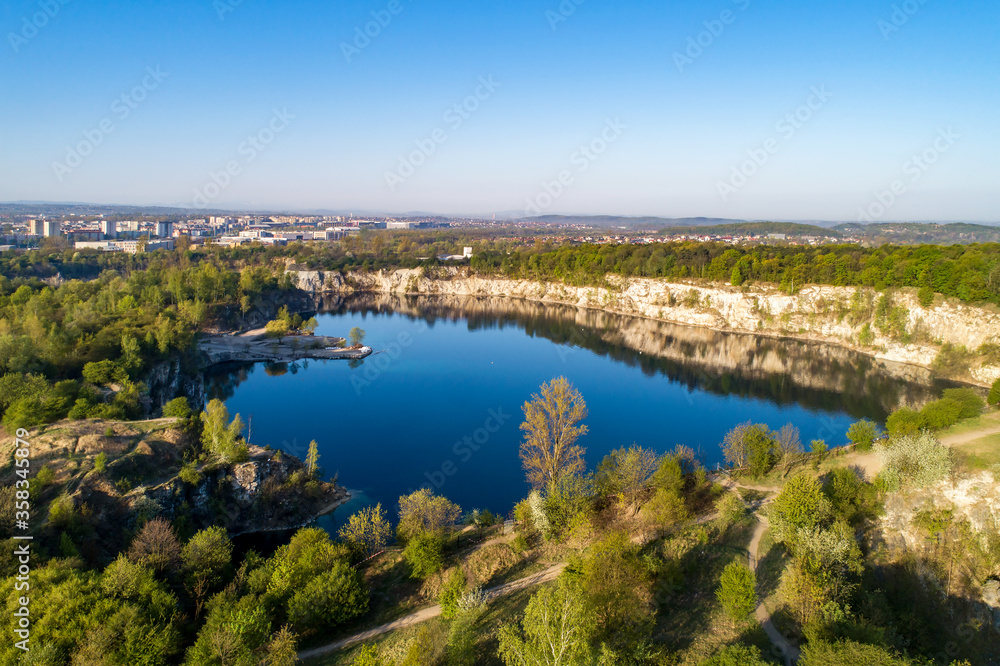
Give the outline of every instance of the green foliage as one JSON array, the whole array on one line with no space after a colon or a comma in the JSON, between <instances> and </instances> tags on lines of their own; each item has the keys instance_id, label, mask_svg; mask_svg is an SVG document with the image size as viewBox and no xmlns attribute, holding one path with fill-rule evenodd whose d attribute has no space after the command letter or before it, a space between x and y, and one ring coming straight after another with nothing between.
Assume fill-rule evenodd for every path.
<instances>
[{"instance_id":1,"label":"green foliage","mask_svg":"<svg viewBox=\"0 0 1000 666\"><path fill-rule=\"evenodd\" d=\"M407 540L423 533L431 533L442 534L451 529L459 519L462 513L461 507L441 496L437 496L429 488L423 488L408 495L400 497L399 504L399 513L400 519L397 528L397 532L401 539Z\"/></svg>"},{"instance_id":2,"label":"green foliage","mask_svg":"<svg viewBox=\"0 0 1000 666\"><path fill-rule=\"evenodd\" d=\"M547 522L546 534L550 537L558 537L569 533L575 528L588 522L593 512L594 485L590 477L578 474L564 474L549 484L544 498L543 509Z\"/></svg>"},{"instance_id":3,"label":"green foliage","mask_svg":"<svg viewBox=\"0 0 1000 666\"><path fill-rule=\"evenodd\" d=\"M744 470L752 477L759 478L771 470L779 460L780 449L773 432L764 424L754 424L747 422L739 425L729 431L725 437L722 445L724 456L727 462L740 470Z\"/></svg>"},{"instance_id":4,"label":"green foliage","mask_svg":"<svg viewBox=\"0 0 1000 666\"><path fill-rule=\"evenodd\" d=\"M424 532L416 535L409 540L404 550L404 556L410 567L413 577L418 578L425 578L440 570L443 565L443 541L440 535L430 532Z\"/></svg>"},{"instance_id":5,"label":"green foliage","mask_svg":"<svg viewBox=\"0 0 1000 666\"><path fill-rule=\"evenodd\" d=\"M241 462L245 460L247 455L247 446L242 442L241 435L244 425L238 413L230 424L228 410L223 402L217 399L212 399L206 409L200 416L203 426L201 441L206 452L217 455L230 462Z\"/></svg>"},{"instance_id":6,"label":"green foliage","mask_svg":"<svg viewBox=\"0 0 1000 666\"><path fill-rule=\"evenodd\" d=\"M943 375L957 377L963 376L968 373L973 355L965 346L959 345L955 345L946 342L942 346L938 354L935 358L932 364L932 368L937 372Z\"/></svg>"},{"instance_id":7,"label":"green foliage","mask_svg":"<svg viewBox=\"0 0 1000 666\"><path fill-rule=\"evenodd\" d=\"M268 321L265 326L265 335L269 338L281 339L288 335L289 331L289 323L281 319Z\"/></svg>"},{"instance_id":8,"label":"green foliage","mask_svg":"<svg viewBox=\"0 0 1000 666\"><path fill-rule=\"evenodd\" d=\"M923 286L918 291L917 297L920 305L925 308L929 308L933 306L935 298L935 294L933 289L927 286Z\"/></svg>"},{"instance_id":9,"label":"green foliage","mask_svg":"<svg viewBox=\"0 0 1000 666\"><path fill-rule=\"evenodd\" d=\"M320 456L316 440L311 440L308 447L307 457L305 462L308 475L313 478L317 477L319 473L318 463Z\"/></svg>"},{"instance_id":10,"label":"green foliage","mask_svg":"<svg viewBox=\"0 0 1000 666\"><path fill-rule=\"evenodd\" d=\"M383 550L390 540L392 535L392 527L380 503L372 507L367 507L352 515L347 523L340 528L339 533L340 538L353 545L364 558Z\"/></svg>"},{"instance_id":11,"label":"green foliage","mask_svg":"<svg viewBox=\"0 0 1000 666\"><path fill-rule=\"evenodd\" d=\"M182 396L174 399L163 405L162 412L164 417L172 417L184 419L188 418L191 414L191 410L187 398Z\"/></svg>"},{"instance_id":12,"label":"green foliage","mask_svg":"<svg viewBox=\"0 0 1000 666\"><path fill-rule=\"evenodd\" d=\"M886 427L889 434L894 437L899 436L911 435L915 434L925 427L926 423L921 413L911 409L904 407L895 411L887 418Z\"/></svg>"},{"instance_id":13,"label":"green foliage","mask_svg":"<svg viewBox=\"0 0 1000 666\"><path fill-rule=\"evenodd\" d=\"M599 493L603 496L615 496L624 506L635 506L650 485L651 478L661 465L656 452L633 445L628 448L617 449L608 454L600 464L595 475L595 482Z\"/></svg>"},{"instance_id":14,"label":"green foliage","mask_svg":"<svg viewBox=\"0 0 1000 666\"><path fill-rule=\"evenodd\" d=\"M102 451L94 458L94 468L96 472L100 473L104 473L106 469L107 463L107 454Z\"/></svg>"},{"instance_id":15,"label":"green foliage","mask_svg":"<svg viewBox=\"0 0 1000 666\"><path fill-rule=\"evenodd\" d=\"M998 378L992 385L991 389L988 395L987 402L990 405L995 407L1000 405L1000 378Z\"/></svg>"},{"instance_id":16,"label":"green foliage","mask_svg":"<svg viewBox=\"0 0 1000 666\"><path fill-rule=\"evenodd\" d=\"M362 345L367 332L358 327L354 327L349 331L348 339L350 346Z\"/></svg>"},{"instance_id":17,"label":"green foliage","mask_svg":"<svg viewBox=\"0 0 1000 666\"><path fill-rule=\"evenodd\" d=\"M301 589L294 593L288 603L288 619L294 629L302 635L333 628L366 612L368 608L368 594L360 574L345 561L336 561L330 570L318 574Z\"/></svg>"},{"instance_id":18,"label":"green foliage","mask_svg":"<svg viewBox=\"0 0 1000 666\"><path fill-rule=\"evenodd\" d=\"M979 392L971 388L954 388L950 389L945 389L942 394L942 400L952 400L961 404L962 409L958 416L959 419L965 419L974 418L980 416L985 406L984 401Z\"/></svg>"},{"instance_id":19,"label":"green foliage","mask_svg":"<svg viewBox=\"0 0 1000 666\"><path fill-rule=\"evenodd\" d=\"M875 423L867 419L863 419L856 422L850 426L846 434L849 441L860 451L870 451L875 440L881 436L881 432Z\"/></svg>"},{"instance_id":20,"label":"green foliage","mask_svg":"<svg viewBox=\"0 0 1000 666\"><path fill-rule=\"evenodd\" d=\"M879 480L887 490L895 492L903 488L922 488L937 482L950 472L952 465L950 451L939 443L933 435L925 431L918 434L893 437L887 444L878 446L877 450L882 463L882 470L879 475Z\"/></svg>"},{"instance_id":21,"label":"green foliage","mask_svg":"<svg viewBox=\"0 0 1000 666\"><path fill-rule=\"evenodd\" d=\"M803 649L801 658L798 663L802 666L917 666L917 662L899 657L891 651L883 647L848 641L833 643L820 641L807 644Z\"/></svg>"},{"instance_id":22,"label":"green foliage","mask_svg":"<svg viewBox=\"0 0 1000 666\"><path fill-rule=\"evenodd\" d=\"M922 420L926 427L935 430L946 428L954 424L959 420L964 408L963 403L950 398L942 398L925 405L921 412Z\"/></svg>"},{"instance_id":23,"label":"green foliage","mask_svg":"<svg viewBox=\"0 0 1000 666\"><path fill-rule=\"evenodd\" d=\"M113 383L122 383L127 379L127 375L121 367L113 361L105 359L97 362L90 362L84 365L82 372L83 379L88 382L97 386L104 386Z\"/></svg>"},{"instance_id":24,"label":"green foliage","mask_svg":"<svg viewBox=\"0 0 1000 666\"><path fill-rule=\"evenodd\" d=\"M501 628L499 635L499 655L506 666L590 666L594 657L590 642L595 630L595 620L588 611L579 591L567 580L561 579L556 586L543 588L533 596L528 603L520 629L508 625Z\"/></svg>"},{"instance_id":25,"label":"green foliage","mask_svg":"<svg viewBox=\"0 0 1000 666\"><path fill-rule=\"evenodd\" d=\"M874 518L878 510L878 502L876 490L872 484L867 483L852 469L844 467L838 467L830 472L826 477L822 486L823 492L829 501L835 515L852 524L856 523L865 518Z\"/></svg>"},{"instance_id":26,"label":"green foliage","mask_svg":"<svg viewBox=\"0 0 1000 666\"><path fill-rule=\"evenodd\" d=\"M439 603L442 609L442 616L448 619L453 619L458 613L458 602L465 592L466 588L466 577L461 568L456 568L451 571L446 580L444 587L439 596Z\"/></svg>"},{"instance_id":27,"label":"green foliage","mask_svg":"<svg viewBox=\"0 0 1000 666\"><path fill-rule=\"evenodd\" d=\"M768 515L778 539L790 546L794 546L798 531L803 528L814 528L827 521L831 511L831 504L824 494L820 482L814 477L805 473L800 473L789 480L770 508Z\"/></svg>"},{"instance_id":28,"label":"green foliage","mask_svg":"<svg viewBox=\"0 0 1000 666\"><path fill-rule=\"evenodd\" d=\"M232 545L226 531L222 527L214 526L197 532L183 547L181 554L183 568L189 580L195 583L203 582L209 586L213 586L222 581L229 572L232 553Z\"/></svg>"},{"instance_id":29,"label":"green foliage","mask_svg":"<svg viewBox=\"0 0 1000 666\"><path fill-rule=\"evenodd\" d=\"M184 465L178 473L178 477L187 484L194 486L198 485L202 480L202 475L200 472L196 463L192 462Z\"/></svg>"},{"instance_id":30,"label":"green foliage","mask_svg":"<svg viewBox=\"0 0 1000 666\"><path fill-rule=\"evenodd\" d=\"M747 621L756 608L756 574L741 562L733 562L726 566L720 579L720 585L716 592L717 597L724 610L731 620L738 623Z\"/></svg>"}]
</instances>

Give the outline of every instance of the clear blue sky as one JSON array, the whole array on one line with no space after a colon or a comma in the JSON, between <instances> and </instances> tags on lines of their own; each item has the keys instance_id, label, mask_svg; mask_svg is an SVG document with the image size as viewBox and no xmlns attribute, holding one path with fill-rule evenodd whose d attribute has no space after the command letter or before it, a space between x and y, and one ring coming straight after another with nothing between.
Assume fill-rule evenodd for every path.
<instances>
[{"instance_id":1,"label":"clear blue sky","mask_svg":"<svg viewBox=\"0 0 1000 666\"><path fill-rule=\"evenodd\" d=\"M1000 4L993 0L908 0L912 14L894 13L892 0L815 3L789 0L635 1L586 0L562 16L559 1L370 1L184 0L156 3L86 0L6 1L0 9L0 199L229 206L477 213L525 211L533 201L543 212L782 219L857 220L861 208L884 220L1000 220ZM343 49L372 18L372 11L392 18L364 48L345 56ZM417 150L417 140L436 147L411 174L399 162ZM797 128L777 123L810 100L815 107ZM466 119L448 111L478 90L482 98ZM875 196L897 182L898 192L881 213ZM222 188L211 182L229 161L237 171ZM600 149L603 135L613 140L591 158L576 151L594 140ZM543 186L562 173L566 182L551 201ZM704 46L679 66L677 60L699 36ZM746 181L732 173L751 157L767 155L767 163L743 165ZM926 151L935 163L916 166L907 160ZM260 150L245 142L250 135L273 140ZM478 81L491 78L500 85L491 92ZM137 88L142 101L119 99ZM90 153L77 162L66 148ZM814 87L832 96L809 98ZM167 74L158 82L147 68Z\"/></svg>"}]
</instances>

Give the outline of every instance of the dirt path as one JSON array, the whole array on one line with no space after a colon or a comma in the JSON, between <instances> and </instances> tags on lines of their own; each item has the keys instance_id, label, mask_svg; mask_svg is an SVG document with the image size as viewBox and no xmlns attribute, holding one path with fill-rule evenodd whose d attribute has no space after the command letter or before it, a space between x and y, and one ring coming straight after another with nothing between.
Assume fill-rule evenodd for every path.
<instances>
[{"instance_id":1,"label":"dirt path","mask_svg":"<svg viewBox=\"0 0 1000 666\"><path fill-rule=\"evenodd\" d=\"M778 648L785 660L786 666L791 666L798 661L800 654L799 650L788 642L785 638L777 629L772 622L770 612L762 601L756 609L755 616L773 644ZM751 568L756 571L758 563L758 557L759 545L763 535L769 526L767 519L759 514L754 514L757 521L755 528L748 550L748 557Z\"/></svg>"},{"instance_id":2,"label":"dirt path","mask_svg":"<svg viewBox=\"0 0 1000 666\"><path fill-rule=\"evenodd\" d=\"M316 657L333 652L370 639L385 633L417 624L439 616L442 610L440 605L434 605L422 609L389 623L384 624L323 646L302 651L298 653L298 659L302 660ZM557 563L538 573L486 590L490 600L530 587L554 580L565 568L566 563Z\"/></svg>"},{"instance_id":3,"label":"dirt path","mask_svg":"<svg viewBox=\"0 0 1000 666\"><path fill-rule=\"evenodd\" d=\"M995 434L1000 434L1000 424L993 424L995 425L985 426L979 429L968 432L944 436L940 440L942 444L949 447L958 446Z\"/></svg>"}]
</instances>

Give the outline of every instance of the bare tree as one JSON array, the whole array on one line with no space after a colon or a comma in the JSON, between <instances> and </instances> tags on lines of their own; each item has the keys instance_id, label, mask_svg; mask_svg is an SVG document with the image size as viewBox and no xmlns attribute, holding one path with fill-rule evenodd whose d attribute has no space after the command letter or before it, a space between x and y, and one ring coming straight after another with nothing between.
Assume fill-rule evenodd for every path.
<instances>
[{"instance_id":1,"label":"bare tree","mask_svg":"<svg viewBox=\"0 0 1000 666\"><path fill-rule=\"evenodd\" d=\"M567 474L584 470L583 456L586 450L574 443L588 431L587 427L579 424L587 415L587 408L582 396L565 377L558 377L540 387L540 392L535 394L523 407L525 419L520 427L526 434L520 448L520 456L529 482L536 488L541 488Z\"/></svg>"},{"instance_id":2,"label":"bare tree","mask_svg":"<svg viewBox=\"0 0 1000 666\"><path fill-rule=\"evenodd\" d=\"M166 519L158 517L147 522L133 540L128 555L131 561L148 565L156 571L168 571L176 567L181 557L181 546L171 524Z\"/></svg>"},{"instance_id":3,"label":"bare tree","mask_svg":"<svg viewBox=\"0 0 1000 666\"><path fill-rule=\"evenodd\" d=\"M785 468L784 476L787 476L793 462L802 456L804 449L802 445L798 428L789 423L778 430L774 435L778 450L782 463Z\"/></svg>"}]
</instances>

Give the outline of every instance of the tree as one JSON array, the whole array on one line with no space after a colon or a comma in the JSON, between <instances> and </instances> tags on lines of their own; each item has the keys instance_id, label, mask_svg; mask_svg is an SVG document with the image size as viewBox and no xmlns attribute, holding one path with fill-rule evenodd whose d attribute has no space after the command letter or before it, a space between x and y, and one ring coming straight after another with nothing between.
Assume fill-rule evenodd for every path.
<instances>
[{"instance_id":1,"label":"tree","mask_svg":"<svg viewBox=\"0 0 1000 666\"><path fill-rule=\"evenodd\" d=\"M315 477L318 472L318 461L320 457L316 440L311 440L309 444L306 460L307 472L310 477Z\"/></svg>"},{"instance_id":2,"label":"tree","mask_svg":"<svg viewBox=\"0 0 1000 666\"><path fill-rule=\"evenodd\" d=\"M265 333L266 337L271 338L281 339L287 335L289 331L289 322L279 319L267 322L265 326Z\"/></svg>"},{"instance_id":3,"label":"tree","mask_svg":"<svg viewBox=\"0 0 1000 666\"><path fill-rule=\"evenodd\" d=\"M102 451L95 457L94 462L94 468L96 472L100 473L104 473L106 469L107 463L107 453Z\"/></svg>"},{"instance_id":4,"label":"tree","mask_svg":"<svg viewBox=\"0 0 1000 666\"><path fill-rule=\"evenodd\" d=\"M651 478L658 468L659 460L655 452L633 445L627 449L621 448L613 451L605 457L599 466L596 475L596 482L599 492L604 496L614 495L623 505L638 508L638 502L650 484Z\"/></svg>"},{"instance_id":5,"label":"tree","mask_svg":"<svg viewBox=\"0 0 1000 666\"><path fill-rule=\"evenodd\" d=\"M170 401L163 406L163 416L184 419L188 418L192 412L186 397L182 396Z\"/></svg>"},{"instance_id":6,"label":"tree","mask_svg":"<svg viewBox=\"0 0 1000 666\"><path fill-rule=\"evenodd\" d=\"M895 411L887 418L886 425L888 433L892 436L910 435L915 434L925 427L926 425L922 414L909 408L904 407Z\"/></svg>"},{"instance_id":7,"label":"tree","mask_svg":"<svg viewBox=\"0 0 1000 666\"><path fill-rule=\"evenodd\" d=\"M777 454L781 457L781 461L785 468L785 475L787 475L793 462L801 457L803 449L798 428L789 423L783 426L774 434L773 438Z\"/></svg>"},{"instance_id":8,"label":"tree","mask_svg":"<svg viewBox=\"0 0 1000 666\"><path fill-rule=\"evenodd\" d=\"M819 479L804 473L800 473L790 479L776 499L768 514L777 539L791 546L794 542L799 529L815 527L828 519L831 509L829 501L823 493Z\"/></svg>"},{"instance_id":9,"label":"tree","mask_svg":"<svg viewBox=\"0 0 1000 666\"><path fill-rule=\"evenodd\" d=\"M181 560L181 546L171 524L164 518L159 517L151 520L146 523L132 541L128 556L131 561L149 566L155 572L171 572Z\"/></svg>"},{"instance_id":10,"label":"tree","mask_svg":"<svg viewBox=\"0 0 1000 666\"><path fill-rule=\"evenodd\" d=\"M739 266L735 266L732 271L730 279L732 286L741 286L743 283L743 277L741 272Z\"/></svg>"},{"instance_id":11,"label":"tree","mask_svg":"<svg viewBox=\"0 0 1000 666\"><path fill-rule=\"evenodd\" d=\"M443 541L440 535L435 533L425 532L417 535L410 539L404 550L404 556L411 569L414 578L425 578L441 569L443 565Z\"/></svg>"},{"instance_id":12,"label":"tree","mask_svg":"<svg viewBox=\"0 0 1000 666\"><path fill-rule=\"evenodd\" d=\"M1000 377L993 384L987 398L987 403L993 407L1000 406Z\"/></svg>"},{"instance_id":13,"label":"tree","mask_svg":"<svg viewBox=\"0 0 1000 666\"><path fill-rule=\"evenodd\" d=\"M331 569L312 578L302 589L295 592L288 603L288 619L294 629L302 634L306 634L334 627L367 612L369 602L368 593L360 573L343 561L337 561Z\"/></svg>"},{"instance_id":14,"label":"tree","mask_svg":"<svg viewBox=\"0 0 1000 666\"><path fill-rule=\"evenodd\" d=\"M747 620L756 608L756 574L741 562L733 562L726 566L720 579L720 585L716 592L717 597L727 615L735 622L741 623Z\"/></svg>"},{"instance_id":15,"label":"tree","mask_svg":"<svg viewBox=\"0 0 1000 666\"><path fill-rule=\"evenodd\" d=\"M532 395L531 400L522 405L525 419L520 427L526 434L520 448L520 456L529 481L535 489L543 488L563 475L579 472L584 468L583 456L586 450L575 444L576 440L587 432L587 427L579 424L587 415L587 408L582 396L565 377L558 377L540 387L540 393Z\"/></svg>"},{"instance_id":16,"label":"tree","mask_svg":"<svg viewBox=\"0 0 1000 666\"><path fill-rule=\"evenodd\" d=\"M366 335L366 331L358 327L354 327L349 331L348 338L351 346L356 346L362 344Z\"/></svg>"},{"instance_id":17,"label":"tree","mask_svg":"<svg viewBox=\"0 0 1000 666\"><path fill-rule=\"evenodd\" d=\"M945 389L942 394L942 398L946 400L954 400L962 405L962 409L958 416L959 419L965 419L974 418L980 416L985 406L984 401L980 394L977 390L969 388L954 388L950 389Z\"/></svg>"},{"instance_id":18,"label":"tree","mask_svg":"<svg viewBox=\"0 0 1000 666\"><path fill-rule=\"evenodd\" d=\"M203 424L203 429L201 440L207 452L218 455L229 461L235 461L245 458L247 450L246 446L238 441L243 429L243 423L238 413L230 424L228 410L223 402L217 399L212 399L200 417Z\"/></svg>"},{"instance_id":19,"label":"tree","mask_svg":"<svg viewBox=\"0 0 1000 666\"><path fill-rule=\"evenodd\" d=\"M906 487L921 488L937 482L950 472L952 463L949 449L941 445L935 437L927 430L918 434L896 437L876 449L883 466L878 478L885 489L894 492Z\"/></svg>"},{"instance_id":20,"label":"tree","mask_svg":"<svg viewBox=\"0 0 1000 666\"><path fill-rule=\"evenodd\" d=\"M458 520L462 514L461 507L441 496L436 496L431 489L423 488L409 495L400 497L399 504L399 523L396 531L402 539L408 540L422 533L433 533L442 534L453 526Z\"/></svg>"},{"instance_id":21,"label":"tree","mask_svg":"<svg viewBox=\"0 0 1000 666\"><path fill-rule=\"evenodd\" d=\"M196 616L200 613L201 607L210 589L222 581L229 571L232 553L232 545L224 527L214 526L195 533L181 551L181 557L187 588L196 604Z\"/></svg>"},{"instance_id":22,"label":"tree","mask_svg":"<svg viewBox=\"0 0 1000 666\"><path fill-rule=\"evenodd\" d=\"M761 654L760 649L755 646L732 645L724 648L717 654L707 660L700 663L699 666L773 666L773 662L764 660Z\"/></svg>"},{"instance_id":23,"label":"tree","mask_svg":"<svg viewBox=\"0 0 1000 666\"><path fill-rule=\"evenodd\" d=\"M354 545L362 552L363 556L369 556L382 550L388 543L392 534L392 527L387 519L386 514L380 503L372 507L367 507L351 516L347 524L343 525L339 531L339 536L346 541Z\"/></svg>"},{"instance_id":24,"label":"tree","mask_svg":"<svg viewBox=\"0 0 1000 666\"><path fill-rule=\"evenodd\" d=\"M318 326L318 322L315 317L311 317L302 324L302 330L304 330L310 334L314 334L316 329Z\"/></svg>"},{"instance_id":25,"label":"tree","mask_svg":"<svg viewBox=\"0 0 1000 666\"><path fill-rule=\"evenodd\" d=\"M875 440L881 436L881 432L875 423L867 419L863 419L852 424L849 428L846 434L847 438L859 451L870 451Z\"/></svg>"},{"instance_id":26,"label":"tree","mask_svg":"<svg viewBox=\"0 0 1000 666\"><path fill-rule=\"evenodd\" d=\"M561 577L555 586L543 588L529 599L520 630L509 625L502 627L499 633L499 656L507 666L591 666L594 656L590 643L595 630L595 620L586 607L581 594L570 581Z\"/></svg>"}]
</instances>

